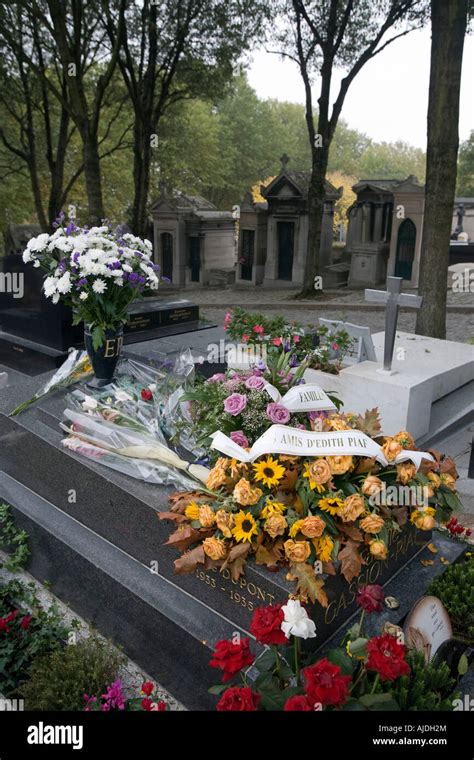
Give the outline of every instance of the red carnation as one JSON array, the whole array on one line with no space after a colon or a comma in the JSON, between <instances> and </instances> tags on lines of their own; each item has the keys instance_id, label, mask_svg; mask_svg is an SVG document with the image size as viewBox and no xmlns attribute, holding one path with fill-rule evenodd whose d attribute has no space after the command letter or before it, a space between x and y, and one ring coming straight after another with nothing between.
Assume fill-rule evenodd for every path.
<instances>
[{"instance_id":1,"label":"red carnation","mask_svg":"<svg viewBox=\"0 0 474 760\"><path fill-rule=\"evenodd\" d=\"M213 656L209 664L213 667L220 668L223 672L223 682L229 681L243 668L252 664L254 660L254 656L250 650L248 638L244 638L238 643L226 640L219 640L216 644Z\"/></svg>"},{"instance_id":2,"label":"red carnation","mask_svg":"<svg viewBox=\"0 0 474 760\"><path fill-rule=\"evenodd\" d=\"M384 599L384 594L382 586L378 585L366 585L359 588L357 592L357 603L366 613L379 612L383 609L382 603Z\"/></svg>"},{"instance_id":3,"label":"red carnation","mask_svg":"<svg viewBox=\"0 0 474 760\"><path fill-rule=\"evenodd\" d=\"M216 707L216 711L257 711L261 697L249 687L231 687L224 692Z\"/></svg>"},{"instance_id":4,"label":"red carnation","mask_svg":"<svg viewBox=\"0 0 474 760\"><path fill-rule=\"evenodd\" d=\"M250 631L255 637L258 642L269 645L276 645L288 643L288 639L281 629L281 624L285 618L280 604L256 608L250 626Z\"/></svg>"},{"instance_id":5,"label":"red carnation","mask_svg":"<svg viewBox=\"0 0 474 760\"><path fill-rule=\"evenodd\" d=\"M162 701L158 701L160 702L156 703L156 711L165 711L167 710L167 706L166 702Z\"/></svg>"},{"instance_id":6,"label":"red carnation","mask_svg":"<svg viewBox=\"0 0 474 760\"><path fill-rule=\"evenodd\" d=\"M141 700L141 706L144 711L151 711L152 709L152 703L151 699L147 698L145 698Z\"/></svg>"},{"instance_id":7,"label":"red carnation","mask_svg":"<svg viewBox=\"0 0 474 760\"><path fill-rule=\"evenodd\" d=\"M313 703L319 703L323 705L330 705L339 706L345 703L348 697L348 684L351 680L351 676L342 676L340 667L331 663L328 659L324 658L313 665L302 670L306 679L305 690L308 696Z\"/></svg>"},{"instance_id":8,"label":"red carnation","mask_svg":"<svg viewBox=\"0 0 474 760\"><path fill-rule=\"evenodd\" d=\"M0 632L10 633L10 629L8 626L6 619L2 618L0 618Z\"/></svg>"},{"instance_id":9,"label":"red carnation","mask_svg":"<svg viewBox=\"0 0 474 760\"><path fill-rule=\"evenodd\" d=\"M284 711L312 711L312 707L309 701L307 696L303 695L295 695L287 700L284 706Z\"/></svg>"},{"instance_id":10,"label":"red carnation","mask_svg":"<svg viewBox=\"0 0 474 760\"><path fill-rule=\"evenodd\" d=\"M398 643L397 639L388 633L381 636L372 638L367 644L368 658L366 666L368 670L373 670L380 674L381 681L391 681L403 675L407 675L411 672L408 664L405 660L405 647Z\"/></svg>"},{"instance_id":11,"label":"red carnation","mask_svg":"<svg viewBox=\"0 0 474 760\"><path fill-rule=\"evenodd\" d=\"M9 623L14 621L18 613L18 611L16 610L12 610L7 616L5 619L6 623Z\"/></svg>"},{"instance_id":12,"label":"red carnation","mask_svg":"<svg viewBox=\"0 0 474 760\"><path fill-rule=\"evenodd\" d=\"M28 630L32 617L33 616L25 615L22 620L20 624L21 628L25 630Z\"/></svg>"},{"instance_id":13,"label":"red carnation","mask_svg":"<svg viewBox=\"0 0 474 760\"><path fill-rule=\"evenodd\" d=\"M143 401L151 401L153 397L153 392L149 389L145 388L141 390L141 397Z\"/></svg>"},{"instance_id":14,"label":"red carnation","mask_svg":"<svg viewBox=\"0 0 474 760\"><path fill-rule=\"evenodd\" d=\"M147 696L149 696L153 693L154 687L154 683L149 681L142 683L141 690L141 692Z\"/></svg>"}]
</instances>

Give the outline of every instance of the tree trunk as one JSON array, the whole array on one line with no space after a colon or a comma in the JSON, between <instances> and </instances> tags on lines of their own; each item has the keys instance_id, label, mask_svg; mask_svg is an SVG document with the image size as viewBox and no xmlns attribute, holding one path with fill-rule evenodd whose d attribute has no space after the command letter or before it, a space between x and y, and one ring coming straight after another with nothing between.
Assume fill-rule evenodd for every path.
<instances>
[{"instance_id":1,"label":"tree trunk","mask_svg":"<svg viewBox=\"0 0 474 760\"><path fill-rule=\"evenodd\" d=\"M134 165L133 169L134 179L134 198L132 212L131 226L134 234L143 238L146 236L147 228L147 220L148 200L150 185L151 147L150 143L151 127L149 128L147 122L136 118L134 130Z\"/></svg>"},{"instance_id":2,"label":"tree trunk","mask_svg":"<svg viewBox=\"0 0 474 760\"><path fill-rule=\"evenodd\" d=\"M459 103L464 37L466 32L468 0L431 0L431 14L432 36L429 94L426 189L420 269L419 293L424 298L423 305L417 316L416 333L437 338L446 338L447 275L449 263L449 249L457 171Z\"/></svg>"},{"instance_id":3,"label":"tree trunk","mask_svg":"<svg viewBox=\"0 0 474 760\"><path fill-rule=\"evenodd\" d=\"M48 231L48 223L43 209L42 196L36 165L36 158L32 158L28 163L28 166L32 191L34 199L36 213L37 215L38 221L43 231Z\"/></svg>"},{"instance_id":4,"label":"tree trunk","mask_svg":"<svg viewBox=\"0 0 474 760\"><path fill-rule=\"evenodd\" d=\"M57 142L56 153L55 159L51 156L49 162L51 180L48 204L48 216L50 227L61 210L64 186L64 175L65 163L68 141L69 114L62 106Z\"/></svg>"},{"instance_id":5,"label":"tree trunk","mask_svg":"<svg viewBox=\"0 0 474 760\"><path fill-rule=\"evenodd\" d=\"M105 217L103 202L101 173L97 134L90 130L90 125L87 124L81 131L81 135L83 143L83 159L86 190L88 201L88 222L91 226L96 225L101 225L102 221Z\"/></svg>"},{"instance_id":6,"label":"tree trunk","mask_svg":"<svg viewBox=\"0 0 474 760\"><path fill-rule=\"evenodd\" d=\"M312 169L308 193L308 239L303 284L301 292L302 297L315 295L316 278L320 273L320 252L323 214L326 191L326 176L329 153L329 146L324 140L324 147L313 148L313 154Z\"/></svg>"}]
</instances>

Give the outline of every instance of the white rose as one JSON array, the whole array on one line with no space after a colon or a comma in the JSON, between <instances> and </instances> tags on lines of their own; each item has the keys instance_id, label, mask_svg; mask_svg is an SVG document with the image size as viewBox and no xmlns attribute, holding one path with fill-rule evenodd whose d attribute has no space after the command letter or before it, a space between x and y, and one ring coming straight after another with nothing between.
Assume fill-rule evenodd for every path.
<instances>
[{"instance_id":1,"label":"white rose","mask_svg":"<svg viewBox=\"0 0 474 760\"><path fill-rule=\"evenodd\" d=\"M82 403L82 408L87 411L92 411L96 409L98 405L98 403L96 399L95 399L91 396L85 396L85 398L83 402Z\"/></svg>"},{"instance_id":2,"label":"white rose","mask_svg":"<svg viewBox=\"0 0 474 760\"><path fill-rule=\"evenodd\" d=\"M314 622L308 616L307 612L298 600L289 599L286 605L281 608L284 614L284 619L281 624L281 628L283 632L288 638L292 635L304 639L316 637L316 627Z\"/></svg>"},{"instance_id":3,"label":"white rose","mask_svg":"<svg viewBox=\"0 0 474 760\"><path fill-rule=\"evenodd\" d=\"M129 401L133 401L133 397L123 390L117 390L115 393L115 400L121 402Z\"/></svg>"}]
</instances>

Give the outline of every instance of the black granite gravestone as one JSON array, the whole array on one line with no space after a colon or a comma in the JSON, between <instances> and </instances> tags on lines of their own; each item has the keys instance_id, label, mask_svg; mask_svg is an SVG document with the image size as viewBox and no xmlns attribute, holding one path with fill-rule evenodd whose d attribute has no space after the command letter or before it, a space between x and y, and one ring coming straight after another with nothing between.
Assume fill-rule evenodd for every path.
<instances>
[{"instance_id":1,"label":"black granite gravestone","mask_svg":"<svg viewBox=\"0 0 474 760\"><path fill-rule=\"evenodd\" d=\"M0 363L29 374L38 374L64 363L69 347L83 347L83 325L72 326L72 310L61 303L55 305L42 294L43 272L29 264L25 264L20 255L10 255L0 261L0 275L2 283L14 283L20 285L15 292L6 287L0 288ZM166 336L174 335L204 327L199 318L199 307L186 299L166 300L159 296L145 298L132 304L129 308L130 319L124 330L124 344Z\"/></svg>"}]
</instances>

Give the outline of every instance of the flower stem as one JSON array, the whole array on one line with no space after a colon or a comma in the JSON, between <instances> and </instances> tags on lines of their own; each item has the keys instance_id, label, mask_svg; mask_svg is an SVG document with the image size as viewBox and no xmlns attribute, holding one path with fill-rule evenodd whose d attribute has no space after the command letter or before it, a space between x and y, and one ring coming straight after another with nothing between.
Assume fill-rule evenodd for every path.
<instances>
[{"instance_id":1,"label":"flower stem","mask_svg":"<svg viewBox=\"0 0 474 760\"><path fill-rule=\"evenodd\" d=\"M295 670L296 678L298 686L301 685L300 666L300 644L298 636L294 636L294 650Z\"/></svg>"},{"instance_id":2,"label":"flower stem","mask_svg":"<svg viewBox=\"0 0 474 760\"><path fill-rule=\"evenodd\" d=\"M371 694L374 694L379 682L380 678L379 673L377 673L375 678L373 686L371 690Z\"/></svg>"}]
</instances>

